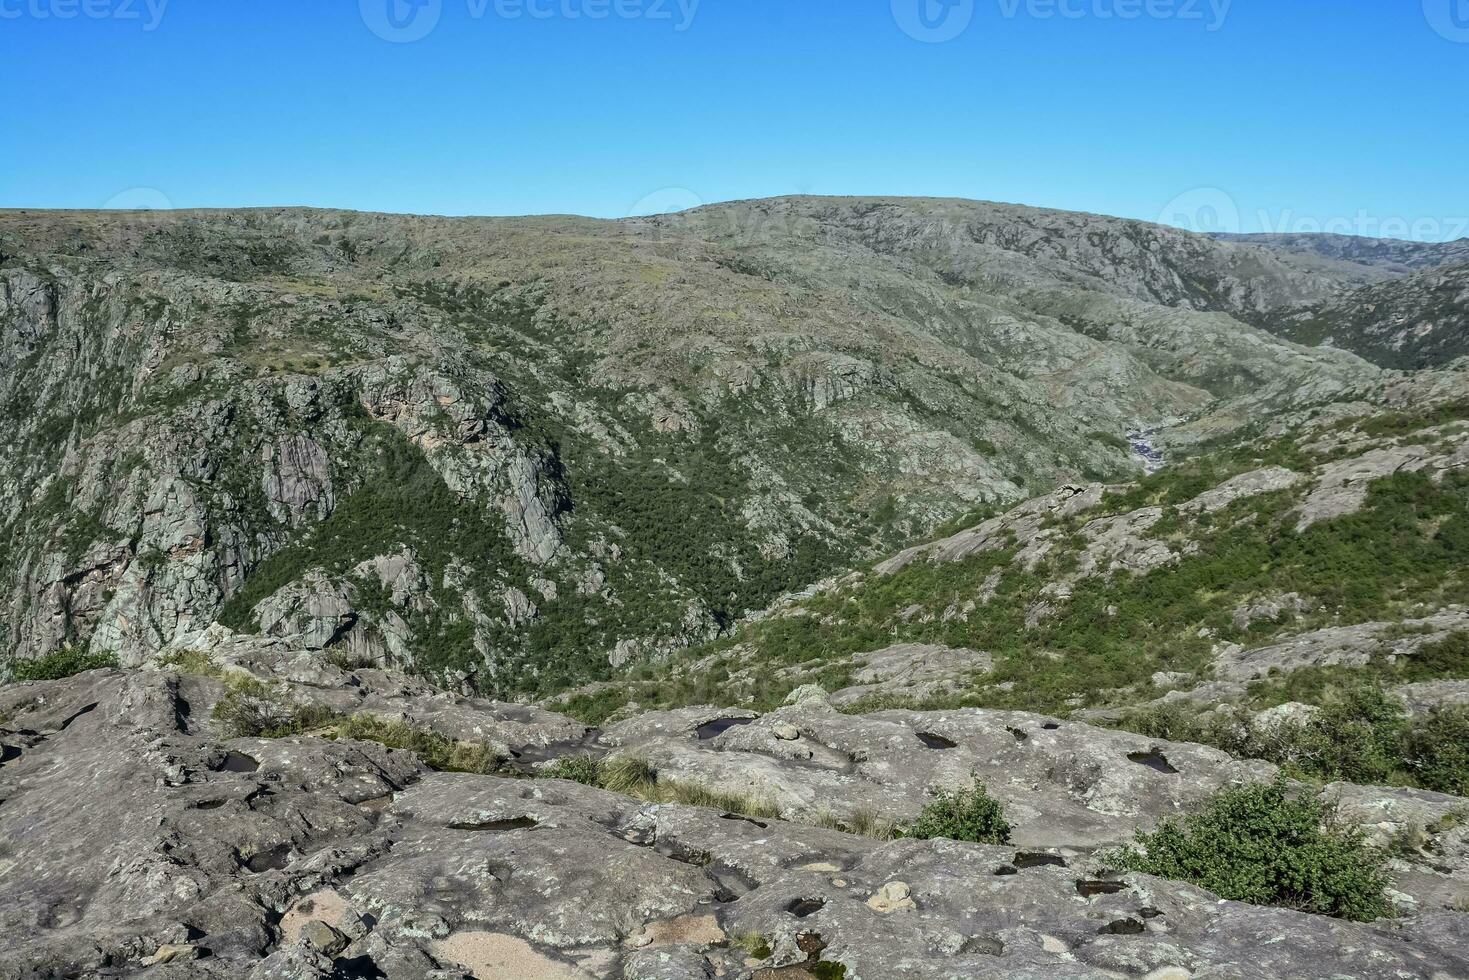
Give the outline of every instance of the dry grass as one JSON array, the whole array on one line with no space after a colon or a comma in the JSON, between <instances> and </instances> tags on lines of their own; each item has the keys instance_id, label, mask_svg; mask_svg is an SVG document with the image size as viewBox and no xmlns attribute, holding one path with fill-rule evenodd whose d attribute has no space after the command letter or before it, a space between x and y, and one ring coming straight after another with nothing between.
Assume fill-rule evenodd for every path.
<instances>
[{"instance_id":1,"label":"dry grass","mask_svg":"<svg viewBox=\"0 0 1469 980\"><path fill-rule=\"evenodd\" d=\"M895 822L880 817L872 811L865 809L859 809L847 817L840 817L830 812L824 811L808 821L818 827L879 840L892 840L901 836L899 825Z\"/></svg>"},{"instance_id":2,"label":"dry grass","mask_svg":"<svg viewBox=\"0 0 1469 980\"><path fill-rule=\"evenodd\" d=\"M696 806L759 819L781 819L781 810L774 800L758 794L729 792L661 775L651 763L637 756L615 756L597 763L594 781L581 777L577 781L591 783L609 791L655 803L671 803ZM842 819L828 812L805 819L798 817L792 821L880 840L890 840L900 836L900 826L868 810L860 810ZM542 775L554 778L566 778L560 767L554 765L542 771ZM591 775L582 772L583 767L579 762L577 769L579 776Z\"/></svg>"}]
</instances>

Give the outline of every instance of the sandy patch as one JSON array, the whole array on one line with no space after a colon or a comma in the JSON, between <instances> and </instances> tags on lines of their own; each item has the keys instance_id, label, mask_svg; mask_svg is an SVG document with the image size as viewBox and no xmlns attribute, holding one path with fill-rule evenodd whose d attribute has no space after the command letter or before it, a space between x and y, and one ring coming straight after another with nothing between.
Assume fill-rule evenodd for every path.
<instances>
[{"instance_id":1,"label":"sandy patch","mask_svg":"<svg viewBox=\"0 0 1469 980\"><path fill-rule=\"evenodd\" d=\"M641 946L689 945L704 945L724 942L727 938L714 915L686 915L670 920L647 923L633 941L634 945Z\"/></svg>"},{"instance_id":2,"label":"sandy patch","mask_svg":"<svg viewBox=\"0 0 1469 980\"><path fill-rule=\"evenodd\" d=\"M573 967L540 954L528 943L514 936L487 932L461 932L433 944L433 953L437 957L455 962L466 969L478 980L587 980L588 975Z\"/></svg>"},{"instance_id":3,"label":"sandy patch","mask_svg":"<svg viewBox=\"0 0 1469 980\"><path fill-rule=\"evenodd\" d=\"M308 921L320 921L335 928L339 928L348 910L347 902L337 891L326 889L304 896L293 905L283 916L280 925L284 945L295 945L303 928Z\"/></svg>"}]
</instances>

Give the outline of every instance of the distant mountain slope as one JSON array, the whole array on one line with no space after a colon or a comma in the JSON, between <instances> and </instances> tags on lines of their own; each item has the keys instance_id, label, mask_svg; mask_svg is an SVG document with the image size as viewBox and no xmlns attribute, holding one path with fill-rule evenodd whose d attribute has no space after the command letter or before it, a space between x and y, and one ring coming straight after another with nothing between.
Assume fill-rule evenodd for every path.
<instances>
[{"instance_id":1,"label":"distant mountain slope","mask_svg":"<svg viewBox=\"0 0 1469 980\"><path fill-rule=\"evenodd\" d=\"M1394 400L1400 379L1345 352L1297 347L1239 319L1331 298L1354 281L1287 255L1133 221L964 201L796 198L713 206L684 214L613 222L569 217L447 219L309 210L0 213L1 584L10 648L23 658L77 643L139 657L214 619L361 659L395 662L469 688L507 694L554 691L654 653L717 636L774 597L910 539L971 508L1009 503L1073 480L1124 480L1140 471L1121 436L1132 428L1170 423L1155 439L1176 448L1347 402Z\"/></svg>"},{"instance_id":2,"label":"distant mountain slope","mask_svg":"<svg viewBox=\"0 0 1469 980\"><path fill-rule=\"evenodd\" d=\"M1300 344L1335 346L1348 350L1384 367L1407 369L1431 368L1469 354L1469 263L1440 266L1352 291L1335 299L1285 314L1276 319L1275 332Z\"/></svg>"},{"instance_id":3,"label":"distant mountain slope","mask_svg":"<svg viewBox=\"0 0 1469 980\"><path fill-rule=\"evenodd\" d=\"M1440 266L1469 262L1469 237L1442 243L1422 242L1332 234L1284 233L1244 234L1215 233L1211 236L1219 241L1258 246L1285 256L1316 256L1339 263L1358 266L1388 275L1399 275Z\"/></svg>"}]
</instances>

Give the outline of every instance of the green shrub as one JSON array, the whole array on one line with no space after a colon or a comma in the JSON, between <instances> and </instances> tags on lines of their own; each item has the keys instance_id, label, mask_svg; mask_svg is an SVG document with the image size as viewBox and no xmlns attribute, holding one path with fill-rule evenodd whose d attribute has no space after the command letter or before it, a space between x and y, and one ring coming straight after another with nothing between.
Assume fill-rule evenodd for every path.
<instances>
[{"instance_id":1,"label":"green shrub","mask_svg":"<svg viewBox=\"0 0 1469 980\"><path fill-rule=\"evenodd\" d=\"M1280 762L1294 762L1306 773L1328 779L1370 784L1389 782L1402 766L1402 745L1406 724L1403 704L1376 685L1361 685L1336 693L1305 726L1295 731L1293 748L1281 754Z\"/></svg>"},{"instance_id":2,"label":"green shrub","mask_svg":"<svg viewBox=\"0 0 1469 980\"><path fill-rule=\"evenodd\" d=\"M1469 795L1469 707L1441 709L1426 718L1409 721L1400 702L1382 689L1379 682L1370 680L1348 686L1328 682L1321 685L1312 698L1323 703L1321 712L1303 725L1281 724L1260 732L1240 718L1197 714L1181 704L1159 705L1125 714L1116 722L1120 728L1163 739L1209 744L1238 757L1267 759L1303 779L1393 785L1409 785L1457 795Z\"/></svg>"},{"instance_id":3,"label":"green shrub","mask_svg":"<svg viewBox=\"0 0 1469 980\"><path fill-rule=\"evenodd\" d=\"M731 947L743 951L748 956L758 960L763 960L768 958L773 954L769 939L764 935L755 931L750 931L735 935L730 941Z\"/></svg>"},{"instance_id":4,"label":"green shrub","mask_svg":"<svg viewBox=\"0 0 1469 980\"><path fill-rule=\"evenodd\" d=\"M91 670L118 667L117 657L112 653L90 654L81 648L67 647L39 658L10 661L10 678L11 682L58 680Z\"/></svg>"},{"instance_id":5,"label":"green shrub","mask_svg":"<svg viewBox=\"0 0 1469 980\"><path fill-rule=\"evenodd\" d=\"M1469 631L1456 631L1438 642L1424 645L1409 657L1403 658L1400 675L1403 680L1411 682L1451 678L1469 678Z\"/></svg>"},{"instance_id":6,"label":"green shrub","mask_svg":"<svg viewBox=\"0 0 1469 980\"><path fill-rule=\"evenodd\" d=\"M985 844L1003 844L1009 842L1011 827L1005 818L1002 805L990 796L983 783L976 781L971 788L953 793L941 792L934 801L924 807L917 820L904 829L904 835L918 839L941 838Z\"/></svg>"},{"instance_id":7,"label":"green shrub","mask_svg":"<svg viewBox=\"0 0 1469 980\"><path fill-rule=\"evenodd\" d=\"M1388 915L1391 908L1383 892L1388 882L1381 856L1366 847L1359 832L1330 825L1328 807L1312 798L1290 799L1283 782L1223 789L1202 810L1185 817L1166 821L1151 833L1138 833L1137 845L1114 853L1111 859L1124 869L1190 882L1228 899L1260 905L1277 905L1359 921L1369 921Z\"/></svg>"},{"instance_id":8,"label":"green shrub","mask_svg":"<svg viewBox=\"0 0 1469 980\"><path fill-rule=\"evenodd\" d=\"M1438 710L1408 730L1404 752L1406 766L1414 773L1417 783L1428 789L1461 796L1469 796L1469 707L1457 706Z\"/></svg>"}]
</instances>

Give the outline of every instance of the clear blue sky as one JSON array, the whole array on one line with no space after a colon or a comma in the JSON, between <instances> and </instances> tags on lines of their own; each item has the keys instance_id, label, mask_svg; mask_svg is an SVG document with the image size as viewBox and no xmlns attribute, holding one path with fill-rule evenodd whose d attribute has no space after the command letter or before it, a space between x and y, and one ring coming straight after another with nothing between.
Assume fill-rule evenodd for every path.
<instances>
[{"instance_id":1,"label":"clear blue sky","mask_svg":"<svg viewBox=\"0 0 1469 980\"><path fill-rule=\"evenodd\" d=\"M962 196L1268 231L1331 220L1370 235L1384 222L1419 223L1404 237L1443 238L1469 234L1469 0L1232 0L1159 0L0 0L0 207L313 205L446 214L577 213L610 217L703 201L794 193Z\"/></svg>"}]
</instances>

